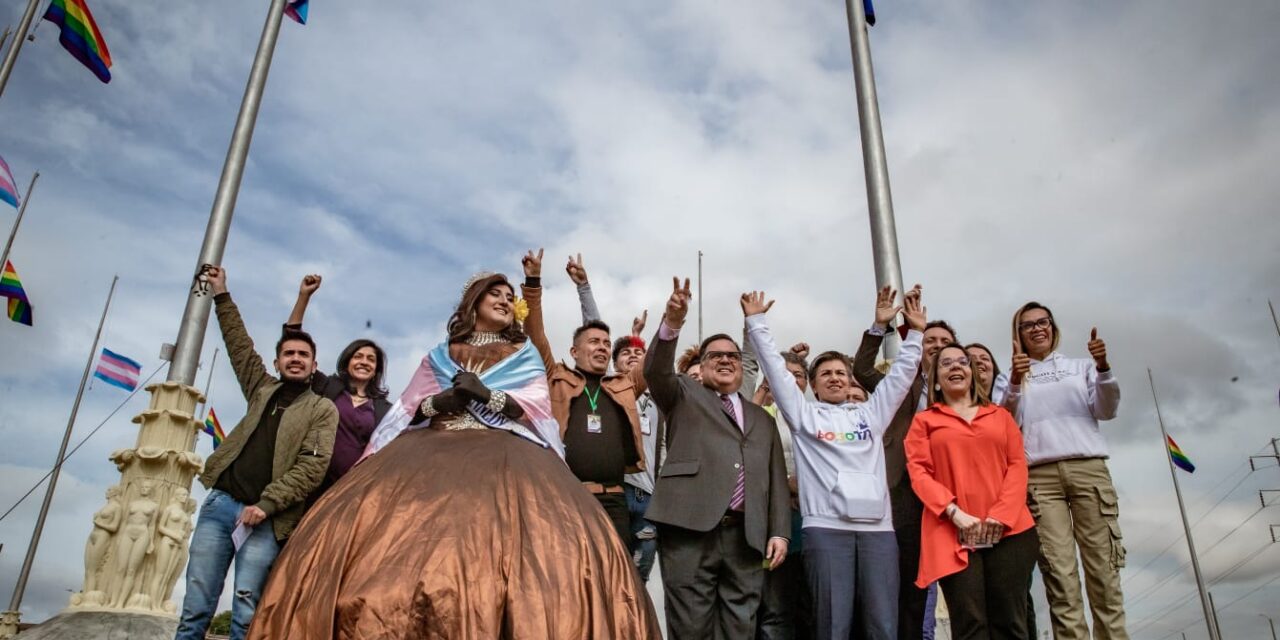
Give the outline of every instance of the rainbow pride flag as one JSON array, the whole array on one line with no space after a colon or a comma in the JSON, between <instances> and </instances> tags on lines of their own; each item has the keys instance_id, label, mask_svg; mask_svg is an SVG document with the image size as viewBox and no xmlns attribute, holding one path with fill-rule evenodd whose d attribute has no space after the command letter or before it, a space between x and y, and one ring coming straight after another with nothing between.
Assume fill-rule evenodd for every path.
<instances>
[{"instance_id":1,"label":"rainbow pride flag","mask_svg":"<svg viewBox=\"0 0 1280 640\"><path fill-rule=\"evenodd\" d=\"M301 24L305 25L307 20L309 0L291 0L286 6L284 11L286 16Z\"/></svg>"},{"instance_id":2,"label":"rainbow pride flag","mask_svg":"<svg viewBox=\"0 0 1280 640\"><path fill-rule=\"evenodd\" d=\"M215 450L222 443L225 438L224 432L217 418L214 410L210 408L204 422L203 432L209 434L212 438Z\"/></svg>"},{"instance_id":3,"label":"rainbow pride flag","mask_svg":"<svg viewBox=\"0 0 1280 640\"><path fill-rule=\"evenodd\" d=\"M8 298L7 310L9 318L14 321L33 327L32 307L13 266L11 261L6 261L3 271L0 275L0 296Z\"/></svg>"},{"instance_id":4,"label":"rainbow pride flag","mask_svg":"<svg viewBox=\"0 0 1280 640\"><path fill-rule=\"evenodd\" d=\"M85 0L53 0L43 18L59 26L61 30L59 41L64 48L89 69L105 84L111 80L110 68L112 63L109 51L88 7Z\"/></svg>"},{"instance_id":5,"label":"rainbow pride flag","mask_svg":"<svg viewBox=\"0 0 1280 640\"><path fill-rule=\"evenodd\" d=\"M1168 452L1173 463L1178 467L1190 473L1195 472L1195 466L1183 452L1172 438L1166 435L1167 446Z\"/></svg>"},{"instance_id":6,"label":"rainbow pride flag","mask_svg":"<svg viewBox=\"0 0 1280 640\"><path fill-rule=\"evenodd\" d=\"M14 206L15 208L19 206L19 198L16 186L16 182L10 168L4 159L0 156L0 200Z\"/></svg>"}]
</instances>

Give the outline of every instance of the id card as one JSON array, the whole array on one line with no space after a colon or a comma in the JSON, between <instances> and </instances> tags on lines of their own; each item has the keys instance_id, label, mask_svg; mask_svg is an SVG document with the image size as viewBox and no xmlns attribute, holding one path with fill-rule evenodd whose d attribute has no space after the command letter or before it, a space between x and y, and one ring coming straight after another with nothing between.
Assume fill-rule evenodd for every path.
<instances>
[{"instance_id":1,"label":"id card","mask_svg":"<svg viewBox=\"0 0 1280 640\"><path fill-rule=\"evenodd\" d=\"M587 417L587 429L588 433L602 433L602 423L601 416L597 414L589 414Z\"/></svg>"},{"instance_id":2,"label":"id card","mask_svg":"<svg viewBox=\"0 0 1280 640\"><path fill-rule=\"evenodd\" d=\"M651 427L649 417L647 414L642 414L640 417L640 424L642 435L651 435Z\"/></svg>"}]
</instances>

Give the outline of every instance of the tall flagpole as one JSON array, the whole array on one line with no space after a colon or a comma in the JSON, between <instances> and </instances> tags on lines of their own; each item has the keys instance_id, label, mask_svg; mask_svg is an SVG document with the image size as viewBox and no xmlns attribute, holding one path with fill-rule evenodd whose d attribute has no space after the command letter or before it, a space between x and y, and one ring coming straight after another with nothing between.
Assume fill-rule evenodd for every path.
<instances>
[{"instance_id":1,"label":"tall flagpole","mask_svg":"<svg viewBox=\"0 0 1280 640\"><path fill-rule=\"evenodd\" d=\"M29 29L41 0L30 0L24 13L10 48L0 64L0 95L2 95L16 61L19 52L24 43Z\"/></svg>"},{"instance_id":2,"label":"tall flagpole","mask_svg":"<svg viewBox=\"0 0 1280 640\"><path fill-rule=\"evenodd\" d=\"M13 244L15 239L36 182L40 175L38 171L34 173L29 185L28 189L22 197L18 213L0 258L0 269L2 269L7 262Z\"/></svg>"},{"instance_id":3,"label":"tall flagpole","mask_svg":"<svg viewBox=\"0 0 1280 640\"><path fill-rule=\"evenodd\" d=\"M874 268L877 288L891 286L901 295L904 291L888 171L864 5L864 0L845 0L851 44L869 215ZM886 333L883 345L885 357L891 359L896 355L900 341L896 331Z\"/></svg>"},{"instance_id":4,"label":"tall flagpole","mask_svg":"<svg viewBox=\"0 0 1280 640\"><path fill-rule=\"evenodd\" d=\"M215 347L215 351L211 359L210 368L208 372L205 388L203 393L204 397L204 401L201 411L200 419L202 422L207 414L209 405L208 400L214 369L220 349Z\"/></svg>"},{"instance_id":5,"label":"tall flagpole","mask_svg":"<svg viewBox=\"0 0 1280 640\"><path fill-rule=\"evenodd\" d=\"M183 315L167 380L190 386L194 383L202 346L210 312L211 300L201 282L203 264L219 265L222 259L260 105L263 95L287 0L272 0L251 70L216 193L204 239L196 265L196 274Z\"/></svg>"},{"instance_id":6,"label":"tall flagpole","mask_svg":"<svg viewBox=\"0 0 1280 640\"><path fill-rule=\"evenodd\" d=\"M1186 512L1175 468L1168 447L1168 437L1159 407L1154 384L1154 378L1149 367L1148 374L1162 437L1161 443L1170 471L1188 546L1192 565L1208 631L1209 640L1220 640L1213 608L1202 575L1196 550Z\"/></svg>"},{"instance_id":7,"label":"tall flagpole","mask_svg":"<svg viewBox=\"0 0 1280 640\"><path fill-rule=\"evenodd\" d=\"M51 503L84 392L91 371L97 355L98 346L107 315L119 276L114 276L86 364L82 376L79 387L52 472L21 570L9 606L9 611L18 613L38 545Z\"/></svg>"},{"instance_id":8,"label":"tall flagpole","mask_svg":"<svg viewBox=\"0 0 1280 640\"><path fill-rule=\"evenodd\" d=\"M698 289L697 295L698 305L698 338L700 344L703 339L703 318L702 285L702 264L703 252L699 249L698 254L697 287Z\"/></svg>"}]
</instances>

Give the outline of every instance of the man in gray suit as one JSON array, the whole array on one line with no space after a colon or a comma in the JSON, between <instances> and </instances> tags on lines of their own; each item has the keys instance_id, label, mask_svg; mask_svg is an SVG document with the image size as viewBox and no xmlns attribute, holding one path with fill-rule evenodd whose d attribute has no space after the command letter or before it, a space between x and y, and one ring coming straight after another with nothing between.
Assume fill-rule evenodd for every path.
<instances>
[{"instance_id":1,"label":"man in gray suit","mask_svg":"<svg viewBox=\"0 0 1280 640\"><path fill-rule=\"evenodd\" d=\"M668 637L674 640L740 639L753 637L764 581L764 569L774 569L785 560L790 534L789 495L781 443L771 416L741 395L742 353L731 337L721 334L706 339L700 349L702 382L674 372L677 342L691 296L687 278L682 287L677 278L656 338L645 357L644 374L656 405L667 418L667 450L645 518L658 524Z\"/></svg>"}]
</instances>

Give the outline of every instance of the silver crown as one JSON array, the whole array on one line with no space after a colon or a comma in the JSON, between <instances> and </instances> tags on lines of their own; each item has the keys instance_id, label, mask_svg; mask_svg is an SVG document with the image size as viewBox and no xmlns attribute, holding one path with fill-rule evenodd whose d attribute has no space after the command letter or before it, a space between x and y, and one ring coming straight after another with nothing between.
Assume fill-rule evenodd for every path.
<instances>
[{"instance_id":1,"label":"silver crown","mask_svg":"<svg viewBox=\"0 0 1280 640\"><path fill-rule=\"evenodd\" d=\"M498 274L496 272L488 271L482 271L476 273L469 278L464 285L461 291L461 296L464 297L473 285L482 280Z\"/></svg>"}]
</instances>

